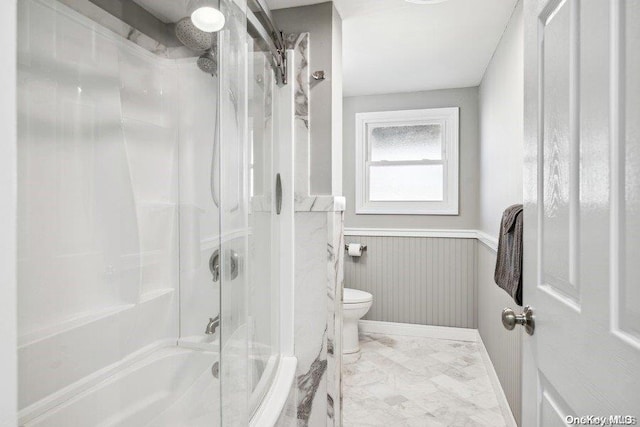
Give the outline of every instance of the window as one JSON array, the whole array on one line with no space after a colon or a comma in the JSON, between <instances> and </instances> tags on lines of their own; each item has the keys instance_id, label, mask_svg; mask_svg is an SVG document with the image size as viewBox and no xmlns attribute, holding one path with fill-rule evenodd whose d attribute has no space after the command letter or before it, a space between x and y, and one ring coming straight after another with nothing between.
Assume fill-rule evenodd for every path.
<instances>
[{"instance_id":1,"label":"window","mask_svg":"<svg viewBox=\"0 0 640 427\"><path fill-rule=\"evenodd\" d=\"M458 135L459 109L455 107L417 110L361 113L356 114L356 214L413 214L458 215Z\"/></svg>"}]
</instances>

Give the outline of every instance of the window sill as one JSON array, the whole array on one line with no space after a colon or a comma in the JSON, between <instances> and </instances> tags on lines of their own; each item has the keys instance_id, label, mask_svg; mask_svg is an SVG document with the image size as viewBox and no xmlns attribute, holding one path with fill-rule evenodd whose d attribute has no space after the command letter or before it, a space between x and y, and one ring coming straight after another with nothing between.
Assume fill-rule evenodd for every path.
<instances>
[{"instance_id":1,"label":"window sill","mask_svg":"<svg viewBox=\"0 0 640 427\"><path fill-rule=\"evenodd\" d=\"M459 210L456 208L444 208L440 209L428 208L402 208L402 209L386 207L381 207L361 206L356 208L355 213L357 215L414 215L455 216L459 216Z\"/></svg>"}]
</instances>

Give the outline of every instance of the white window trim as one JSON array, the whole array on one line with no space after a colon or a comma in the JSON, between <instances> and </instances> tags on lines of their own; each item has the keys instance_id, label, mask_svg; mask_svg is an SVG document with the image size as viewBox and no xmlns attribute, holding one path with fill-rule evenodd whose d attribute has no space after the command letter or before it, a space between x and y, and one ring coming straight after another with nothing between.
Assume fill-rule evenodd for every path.
<instances>
[{"instance_id":1,"label":"white window trim","mask_svg":"<svg viewBox=\"0 0 640 427\"><path fill-rule=\"evenodd\" d=\"M356 113L356 162L355 167L356 199L355 214L435 215L459 215L459 107L449 107L447 108L434 108L426 109L360 113ZM368 197L368 178L369 148L367 138L368 134L367 130L369 125L374 124L402 125L413 124L423 124L426 122L443 124L443 161L445 178L444 183L444 200L440 201L371 201Z\"/></svg>"}]
</instances>

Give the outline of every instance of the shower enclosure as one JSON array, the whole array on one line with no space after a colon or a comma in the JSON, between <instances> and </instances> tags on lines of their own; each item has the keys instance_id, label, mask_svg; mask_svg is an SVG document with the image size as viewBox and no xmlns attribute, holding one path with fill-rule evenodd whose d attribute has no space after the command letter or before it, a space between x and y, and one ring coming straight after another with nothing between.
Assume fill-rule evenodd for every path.
<instances>
[{"instance_id":1,"label":"shower enclosure","mask_svg":"<svg viewBox=\"0 0 640 427\"><path fill-rule=\"evenodd\" d=\"M223 0L213 2L226 18L222 30L207 34L192 24L189 13L207 1L179 0L22 0L18 2L18 250L19 418L23 426L229 426L268 425L261 422L265 400L285 402L270 395L278 383L292 375L286 323L290 288L286 270L293 261L289 244L293 230L291 172L282 154L291 152L292 91L286 84L284 44L261 1Z\"/></svg>"}]
</instances>

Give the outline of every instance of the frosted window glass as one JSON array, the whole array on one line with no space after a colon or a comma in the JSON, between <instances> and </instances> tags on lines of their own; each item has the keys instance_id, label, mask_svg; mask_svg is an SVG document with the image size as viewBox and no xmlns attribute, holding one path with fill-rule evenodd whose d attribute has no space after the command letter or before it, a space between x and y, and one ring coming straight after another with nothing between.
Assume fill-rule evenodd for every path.
<instances>
[{"instance_id":1,"label":"frosted window glass","mask_svg":"<svg viewBox=\"0 0 640 427\"><path fill-rule=\"evenodd\" d=\"M443 165L388 165L383 166L370 166L370 192L369 197L371 201L442 201L444 192Z\"/></svg>"},{"instance_id":2,"label":"frosted window glass","mask_svg":"<svg viewBox=\"0 0 640 427\"><path fill-rule=\"evenodd\" d=\"M371 150L371 161L387 160L391 161L404 160L438 160L442 159L442 141L441 137L442 133L440 124L430 124L426 125L415 125L375 127L371 128L369 137Z\"/></svg>"}]
</instances>

